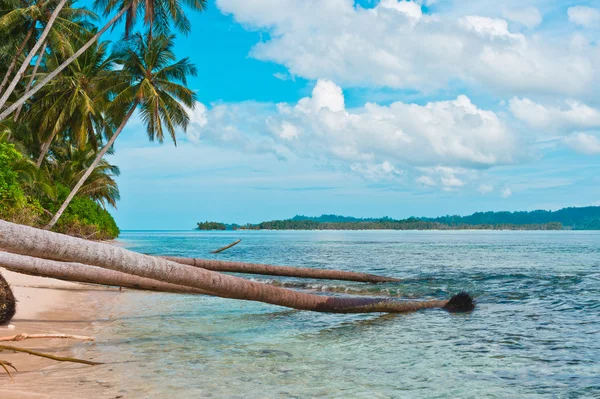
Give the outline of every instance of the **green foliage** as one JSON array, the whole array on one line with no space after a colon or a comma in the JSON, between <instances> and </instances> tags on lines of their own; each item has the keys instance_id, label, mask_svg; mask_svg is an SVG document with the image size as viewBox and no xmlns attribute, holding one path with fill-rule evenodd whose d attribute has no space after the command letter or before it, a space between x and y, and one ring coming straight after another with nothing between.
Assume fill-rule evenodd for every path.
<instances>
[{"instance_id":1,"label":"green foliage","mask_svg":"<svg viewBox=\"0 0 600 399\"><path fill-rule=\"evenodd\" d=\"M556 212L539 211L529 212L497 212L477 213L473 215L464 217L457 216L434 218L417 218L413 217L401 220L395 220L388 217L378 218L358 218L335 215L322 215L318 217L309 217L301 215L297 215L290 219L269 221L253 225L249 224L242 226L233 225L234 229L257 230L394 230L535 230L558 230L574 228L600 229L600 207L589 207L585 208L566 208ZM486 215L482 219L481 215Z\"/></svg>"},{"instance_id":2,"label":"green foliage","mask_svg":"<svg viewBox=\"0 0 600 399\"><path fill-rule=\"evenodd\" d=\"M0 218L17 223L40 227L47 221L49 214L56 210L59 203L68 195L69 191L64 185L56 183L57 199L46 196L34 197L35 193L28 183L32 177L23 172L26 161L21 153L17 151L14 145L6 142L0 142ZM111 214L91 198L86 196L76 196L67 209L57 227L57 231L68 234L83 237L97 239L109 239L116 238L119 234L119 230Z\"/></svg>"},{"instance_id":3,"label":"green foliage","mask_svg":"<svg viewBox=\"0 0 600 399\"><path fill-rule=\"evenodd\" d=\"M55 230L62 233L85 238L101 240L112 239L118 237L120 231L110 213L96 202L88 197L77 195L71 202L56 225ZM59 183L58 188L58 197L56 202L49 203L48 210L52 213L56 212L59 206L67 196L70 190Z\"/></svg>"},{"instance_id":4,"label":"green foliage","mask_svg":"<svg viewBox=\"0 0 600 399\"><path fill-rule=\"evenodd\" d=\"M226 225L222 223L205 221L207 222L203 222L197 223L197 230L226 230Z\"/></svg>"},{"instance_id":5,"label":"green foliage","mask_svg":"<svg viewBox=\"0 0 600 399\"><path fill-rule=\"evenodd\" d=\"M0 142L0 218L18 223L30 225L35 225L38 221L42 213L42 209L38 202L26 195L21 183L19 174L15 167L22 161L22 155L16 150L14 145L6 142Z\"/></svg>"}]
</instances>

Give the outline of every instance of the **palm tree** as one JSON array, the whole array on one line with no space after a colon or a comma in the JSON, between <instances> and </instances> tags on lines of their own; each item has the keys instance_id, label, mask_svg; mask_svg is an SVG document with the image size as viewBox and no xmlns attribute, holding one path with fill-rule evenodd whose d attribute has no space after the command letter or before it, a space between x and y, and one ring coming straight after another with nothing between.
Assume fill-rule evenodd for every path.
<instances>
[{"instance_id":1,"label":"palm tree","mask_svg":"<svg viewBox=\"0 0 600 399\"><path fill-rule=\"evenodd\" d=\"M52 150L53 157L45 164L44 170L49 179L57 185L59 184L69 187L75 186L94 160L96 156L96 151L89 146L80 149L65 142L55 146ZM106 159L102 159L96 166L78 192L78 195L89 198L100 204L105 208L108 204L116 209L116 203L120 198L119 190L116 181L113 179L120 174L119 168L109 163Z\"/></svg>"},{"instance_id":2,"label":"palm tree","mask_svg":"<svg viewBox=\"0 0 600 399\"><path fill-rule=\"evenodd\" d=\"M90 48L61 74L42 90L31 117L38 122L37 127L40 132L47 132L47 136L44 138L37 161L37 167L41 165L56 135L60 133L68 134L72 142L78 144L81 149L90 143L94 149L98 146L98 135L110 129L104 118L103 113L110 100L111 88L119 83L120 73L114 69L114 56L108 56L108 42L104 42ZM47 62L50 69L61 62L58 55L52 55Z\"/></svg>"},{"instance_id":3,"label":"palm tree","mask_svg":"<svg viewBox=\"0 0 600 399\"><path fill-rule=\"evenodd\" d=\"M8 83L10 77L20 58L34 34L37 21L40 15L39 7L35 4L23 4L18 1L10 0L0 1L0 9L2 12L0 15L0 32L9 40L8 51L2 53L9 60L5 74L0 85L0 95Z\"/></svg>"},{"instance_id":4,"label":"palm tree","mask_svg":"<svg viewBox=\"0 0 600 399\"><path fill-rule=\"evenodd\" d=\"M474 305L470 296L465 293L458 294L449 300L411 301L400 301L387 298L351 297L330 297L299 292L256 282L199 268L182 265L163 259L137 253L112 245L85 240L16 224L0 220L0 248L9 252L47 259L69 262L75 262L108 269L173 284L196 288L210 292L215 295L244 300L256 301L303 310L334 313L407 312L431 308L443 308L452 312L468 311L473 310Z\"/></svg>"},{"instance_id":5,"label":"palm tree","mask_svg":"<svg viewBox=\"0 0 600 399\"><path fill-rule=\"evenodd\" d=\"M175 62L176 58L173 52L174 35L159 35L152 38L150 33L143 35L138 33L125 42L115 55L121 60L123 67L121 71L126 80L122 85L122 89L111 102L109 109L117 120L121 121L120 125L107 143L97 154L95 159L74 187L69 195L46 227L50 229L54 226L72 199L113 144L131 117L138 107L142 121L144 121L149 139L163 142L166 130L176 144L176 128L187 129L189 117L184 106L191 108L195 107L196 95L186 87L188 75L196 75L196 69L187 58Z\"/></svg>"},{"instance_id":6,"label":"palm tree","mask_svg":"<svg viewBox=\"0 0 600 399\"><path fill-rule=\"evenodd\" d=\"M119 10L108 22L77 51L31 89L27 91L9 107L0 113L0 121L4 119L37 92L84 52L107 30L111 27L125 15L126 19L126 34L135 24L137 15L143 12L145 25L151 28L155 26L161 34L165 34L171 24L184 34L188 33L191 28L191 24L185 15L182 5L182 0L96 0L95 5L99 8L103 8L106 16L115 9ZM207 8L207 0L183 0L183 3L195 10L202 11ZM0 111L3 104L0 98ZM38 41L36 49L42 44ZM7 90L4 97L10 95Z\"/></svg>"},{"instance_id":7,"label":"palm tree","mask_svg":"<svg viewBox=\"0 0 600 399\"><path fill-rule=\"evenodd\" d=\"M72 55L77 50L74 50L84 44L89 36L89 32L93 30L93 25L87 20L97 20L96 14L83 8L74 8L67 6L62 9L61 13L56 19L52 28L49 32L47 39L42 45L37 57L36 62L29 76L24 92L29 91L32 86L37 75L37 71L48 54L60 55L61 59L65 59ZM21 111L24 104L20 104L14 116L14 121L18 120Z\"/></svg>"},{"instance_id":8,"label":"palm tree","mask_svg":"<svg viewBox=\"0 0 600 399\"><path fill-rule=\"evenodd\" d=\"M33 47L28 54L5 91L0 98L0 109L2 109L19 82L26 69L35 55L37 54L40 48L45 41L59 13L66 4L68 0L61 0L57 3L50 1L36 3L36 5L41 5L49 7L55 6L54 7L43 31ZM38 19L34 17L30 29L34 29ZM11 14L10 12L6 17L7 19ZM41 13L46 10L38 10ZM1 121L4 118L0 118Z\"/></svg>"}]
</instances>

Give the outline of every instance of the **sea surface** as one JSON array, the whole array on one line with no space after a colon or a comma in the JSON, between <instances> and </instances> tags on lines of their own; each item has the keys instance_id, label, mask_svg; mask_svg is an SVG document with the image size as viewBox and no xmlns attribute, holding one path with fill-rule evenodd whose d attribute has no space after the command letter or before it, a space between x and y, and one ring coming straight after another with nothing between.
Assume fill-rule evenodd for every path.
<instances>
[{"instance_id":1,"label":"sea surface","mask_svg":"<svg viewBox=\"0 0 600 399\"><path fill-rule=\"evenodd\" d=\"M111 311L111 322L103 324L97 347L100 359L113 361L121 374L124 398L496 398L600 398L600 232L554 231L284 231L173 232L125 231L118 240L125 247L141 253L209 258L366 272L402 278L403 282L377 285L331 281L280 279L288 287L331 295L371 295L416 299L445 299L465 289L478 301L476 310L468 314L452 314L436 309L401 315L379 314L345 315L298 311L260 303L200 296L129 292L101 304ZM242 243L220 254L209 252L240 238ZM253 276L256 281L272 281L264 276Z\"/></svg>"}]
</instances>

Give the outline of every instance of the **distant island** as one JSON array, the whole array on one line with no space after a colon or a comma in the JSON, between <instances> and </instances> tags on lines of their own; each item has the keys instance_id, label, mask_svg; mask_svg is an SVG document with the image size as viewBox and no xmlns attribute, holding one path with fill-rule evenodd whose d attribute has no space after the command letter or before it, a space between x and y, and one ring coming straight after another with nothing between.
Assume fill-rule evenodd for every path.
<instances>
[{"instance_id":1,"label":"distant island","mask_svg":"<svg viewBox=\"0 0 600 399\"><path fill-rule=\"evenodd\" d=\"M247 224L243 225L214 222L197 223L197 230L463 230L470 229L493 230L600 230L600 206L591 206L575 208L577 207L564 208L557 211L536 210L529 212L524 211L512 212L477 212L468 216L443 216L434 218L418 217L396 220L388 217L376 218L358 218L335 215L323 215L316 217L297 215L290 219L268 221L256 224Z\"/></svg>"}]
</instances>

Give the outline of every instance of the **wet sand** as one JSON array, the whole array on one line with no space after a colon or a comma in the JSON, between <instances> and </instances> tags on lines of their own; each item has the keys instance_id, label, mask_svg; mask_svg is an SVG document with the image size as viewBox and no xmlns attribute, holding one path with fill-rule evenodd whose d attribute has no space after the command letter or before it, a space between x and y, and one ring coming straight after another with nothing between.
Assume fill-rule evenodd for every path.
<instances>
[{"instance_id":1,"label":"wet sand","mask_svg":"<svg viewBox=\"0 0 600 399\"><path fill-rule=\"evenodd\" d=\"M0 336L12 336L20 333L37 334L61 333L96 337L99 332L98 320L111 315L99 315L101 301L109 300L119 294L118 289L93 286L13 273L0 268L0 272L11 285L17 299L17 312L11 323L15 328L0 326ZM21 353L1 351L0 359L11 362L19 371L13 372L14 382L0 368L0 398L6 399L67 398L119 398L118 376L110 364L95 366L53 361ZM96 360L95 342L86 342L67 339L30 339L18 342L1 342L3 344L21 347L55 355L75 357L88 360Z\"/></svg>"}]
</instances>

